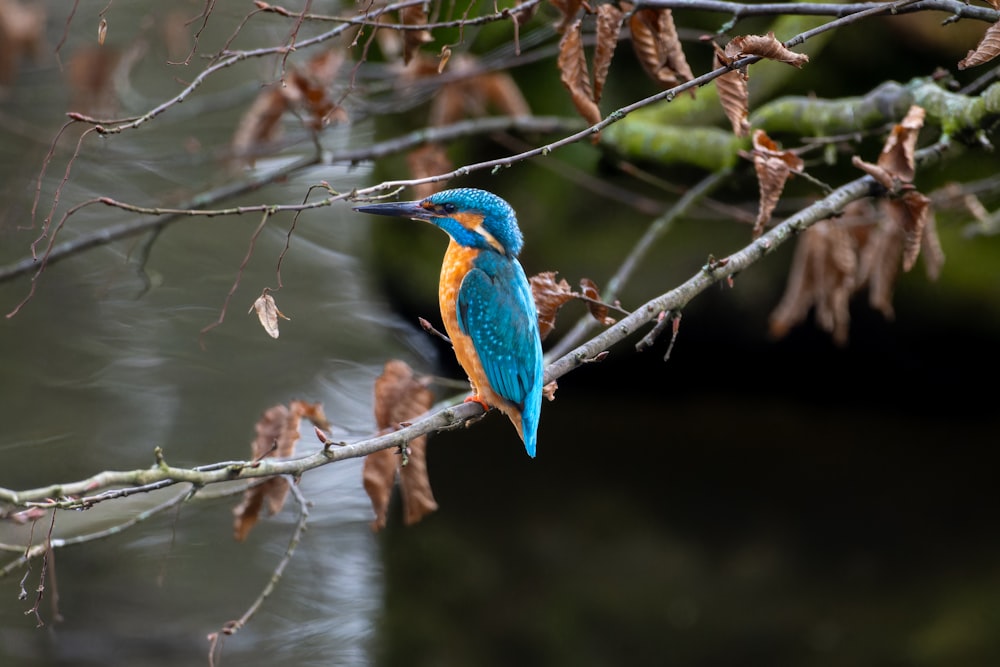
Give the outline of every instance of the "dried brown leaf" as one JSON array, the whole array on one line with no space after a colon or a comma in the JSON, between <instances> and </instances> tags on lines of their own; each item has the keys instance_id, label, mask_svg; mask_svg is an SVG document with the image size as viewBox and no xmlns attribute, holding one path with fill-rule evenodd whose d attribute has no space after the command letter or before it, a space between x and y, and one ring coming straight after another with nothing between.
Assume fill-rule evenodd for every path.
<instances>
[{"instance_id":1,"label":"dried brown leaf","mask_svg":"<svg viewBox=\"0 0 1000 667\"><path fill-rule=\"evenodd\" d=\"M512 14L517 25L522 26L526 25L535 15L541 3L530 4L527 8L522 8L523 3L519 3L510 10L511 16Z\"/></svg>"},{"instance_id":2,"label":"dried brown leaf","mask_svg":"<svg viewBox=\"0 0 1000 667\"><path fill-rule=\"evenodd\" d=\"M532 276L529 280L538 315L540 336L543 341L554 328L558 311L564 304L577 296L564 278L556 282L556 272L545 272Z\"/></svg>"},{"instance_id":3,"label":"dried brown leaf","mask_svg":"<svg viewBox=\"0 0 1000 667\"><path fill-rule=\"evenodd\" d=\"M583 4L582 0L549 0L549 3L559 11L561 15L561 20L556 26L556 32L563 33L572 24L576 16Z\"/></svg>"},{"instance_id":4,"label":"dried brown leaf","mask_svg":"<svg viewBox=\"0 0 1000 667\"><path fill-rule=\"evenodd\" d=\"M277 307L274 299L267 290L255 300L250 312L256 311L261 325L270 336L275 339L279 337L278 318L289 320Z\"/></svg>"},{"instance_id":5,"label":"dried brown leaf","mask_svg":"<svg viewBox=\"0 0 1000 667\"><path fill-rule=\"evenodd\" d=\"M915 148L919 133L925 119L925 112L922 107L912 105L901 123L895 125L885 143L877 162L878 166L885 170L894 177L906 183L912 183L915 173Z\"/></svg>"},{"instance_id":6,"label":"dried brown leaf","mask_svg":"<svg viewBox=\"0 0 1000 667\"><path fill-rule=\"evenodd\" d=\"M579 114L589 123L593 125L601 121L601 112L594 100L593 91L582 42L582 20L578 19L566 29L560 41L557 61L561 81L570 93L572 101Z\"/></svg>"},{"instance_id":7,"label":"dried brown leaf","mask_svg":"<svg viewBox=\"0 0 1000 667\"><path fill-rule=\"evenodd\" d=\"M753 55L782 62L801 68L809 59L807 55L794 52L786 48L775 36L772 31L765 35L749 35L734 37L725 48L725 53L732 61L746 56Z\"/></svg>"},{"instance_id":8,"label":"dried brown leaf","mask_svg":"<svg viewBox=\"0 0 1000 667\"><path fill-rule=\"evenodd\" d=\"M98 45L103 46L106 39L108 27L108 23L105 17L101 17L98 27Z\"/></svg>"},{"instance_id":9,"label":"dried brown leaf","mask_svg":"<svg viewBox=\"0 0 1000 667\"><path fill-rule=\"evenodd\" d=\"M731 71L716 78L715 82L720 102L736 136L743 137L748 136L750 132L750 124L748 118L749 95L747 81L743 74L737 71ZM714 67L718 68L729 61L726 57L719 46L713 43L715 50Z\"/></svg>"},{"instance_id":10,"label":"dried brown leaf","mask_svg":"<svg viewBox=\"0 0 1000 667\"><path fill-rule=\"evenodd\" d=\"M252 454L255 461L265 458L287 458L294 455L296 444L300 437L299 427L303 418L310 420L316 427L328 429L329 425L321 404L294 400L288 406L276 405L266 410L255 426L256 436L251 445ZM261 511L266 503L269 515L275 515L282 509L289 490L289 481L283 477L272 477L255 484L245 491L242 502L233 510L234 520L234 538L238 541L244 541L253 527L259 520Z\"/></svg>"},{"instance_id":11,"label":"dried brown leaf","mask_svg":"<svg viewBox=\"0 0 1000 667\"><path fill-rule=\"evenodd\" d=\"M505 115L518 116L529 116L531 111L526 100L512 77L506 72L490 72L479 74L473 74L480 65L469 56L457 56L453 59L452 70L456 75L456 80L442 86L432 102L429 119L429 125L436 127L447 125L469 117L483 116L493 110Z\"/></svg>"},{"instance_id":12,"label":"dried brown leaf","mask_svg":"<svg viewBox=\"0 0 1000 667\"><path fill-rule=\"evenodd\" d=\"M43 3L26 3L15 0L0 0L0 85L6 85L14 82L22 57L27 56L36 60L43 52L46 23L46 14Z\"/></svg>"},{"instance_id":13,"label":"dried brown leaf","mask_svg":"<svg viewBox=\"0 0 1000 667\"><path fill-rule=\"evenodd\" d=\"M400 454L393 450L381 450L366 457L363 472L363 482L376 515L371 528L377 531L385 526L393 488L398 474L404 510L404 523L410 526L438 508L431 489L426 464L426 435L409 441L405 466L400 467ZM428 410L433 402L433 394L427 386L429 380L417 376L407 364L399 360L390 360L385 364L383 372L375 381L375 415L377 427L384 431L397 429L401 423L414 419Z\"/></svg>"},{"instance_id":14,"label":"dried brown leaf","mask_svg":"<svg viewBox=\"0 0 1000 667\"><path fill-rule=\"evenodd\" d=\"M404 65L409 63L422 45L435 41L428 30L404 30L403 35L403 59ZM399 11L400 22L405 25L425 25L427 21L427 14L422 4L407 5Z\"/></svg>"},{"instance_id":15,"label":"dried brown leaf","mask_svg":"<svg viewBox=\"0 0 1000 667\"><path fill-rule=\"evenodd\" d=\"M902 259L902 267L905 272L910 271L915 263L922 246L923 234L932 215L931 201L928 197L914 190L910 190L903 193L901 197L887 201L886 214L903 230Z\"/></svg>"},{"instance_id":16,"label":"dried brown leaf","mask_svg":"<svg viewBox=\"0 0 1000 667\"><path fill-rule=\"evenodd\" d=\"M242 117L235 131L231 144L232 151L236 158L248 166L253 166L257 155L263 152L263 148L277 140L281 134L280 118L288 108L288 100L277 86L269 86L261 91Z\"/></svg>"},{"instance_id":17,"label":"dried brown leaf","mask_svg":"<svg viewBox=\"0 0 1000 667\"><path fill-rule=\"evenodd\" d=\"M331 99L330 88L343 61L343 53L330 49L316 55L303 68L293 68L289 73L284 85L279 88L290 104L299 109L307 127L317 132L329 124L337 122L345 122L347 118L346 111Z\"/></svg>"},{"instance_id":18,"label":"dried brown leaf","mask_svg":"<svg viewBox=\"0 0 1000 667\"><path fill-rule=\"evenodd\" d=\"M779 200L785 184L792 174L801 172L804 167L803 161L792 151L780 149L763 130L756 130L753 136L754 149L751 153L758 179L760 195L759 212L752 232L754 238L758 237L769 222L774 209Z\"/></svg>"},{"instance_id":19,"label":"dried brown leaf","mask_svg":"<svg viewBox=\"0 0 1000 667\"><path fill-rule=\"evenodd\" d=\"M581 293L587 300L587 304L589 311L594 318L604 326L609 326L615 323L615 319L608 316L608 306L601 301L600 291L595 282L588 278L580 278Z\"/></svg>"},{"instance_id":20,"label":"dried brown leaf","mask_svg":"<svg viewBox=\"0 0 1000 667\"><path fill-rule=\"evenodd\" d=\"M985 63L997 57L1000 53L1000 22L990 24L983 37L975 49L968 52L967 56L958 63L958 69L965 69ZM992 4L1000 4L997 0L992 0ZM1000 7L993 6L996 9L1000 9Z\"/></svg>"},{"instance_id":21,"label":"dried brown leaf","mask_svg":"<svg viewBox=\"0 0 1000 667\"><path fill-rule=\"evenodd\" d=\"M173 63L178 63L183 61L191 54L193 42L189 22L191 14L183 9L172 9L160 20L159 29L162 35L162 40L167 52L167 61Z\"/></svg>"},{"instance_id":22,"label":"dried brown leaf","mask_svg":"<svg viewBox=\"0 0 1000 667\"><path fill-rule=\"evenodd\" d=\"M90 45L76 50L71 56L64 72L71 91L71 105L74 110L94 115L112 115L117 112L119 103L115 80L115 74L123 60L123 53L111 46L103 46Z\"/></svg>"},{"instance_id":23,"label":"dried brown leaf","mask_svg":"<svg viewBox=\"0 0 1000 667\"><path fill-rule=\"evenodd\" d=\"M883 213L881 220L870 234L860 253L858 285L868 284L869 304L890 320L894 317L892 298L895 283L899 272L900 260L903 251L904 235L903 229L885 211L886 201L881 199L880 203Z\"/></svg>"},{"instance_id":24,"label":"dried brown leaf","mask_svg":"<svg viewBox=\"0 0 1000 667\"><path fill-rule=\"evenodd\" d=\"M855 154L852 158L852 164L874 178L880 184L888 190L893 190L897 184L894 181L893 175L886 169L875 164L870 163L863 160Z\"/></svg>"},{"instance_id":25,"label":"dried brown leaf","mask_svg":"<svg viewBox=\"0 0 1000 667\"><path fill-rule=\"evenodd\" d=\"M412 179L419 179L448 172L452 169L452 163L443 145L436 143L430 143L419 147L407 154L407 162ZM441 190L444 186L444 182L429 182L418 184L413 187L414 196L418 199L423 199Z\"/></svg>"},{"instance_id":26,"label":"dried brown leaf","mask_svg":"<svg viewBox=\"0 0 1000 667\"><path fill-rule=\"evenodd\" d=\"M891 296L900 260L904 271L912 269L923 247L927 247L931 254L928 258L928 275L937 276L944 259L934 226L934 217L930 199L912 188L912 183L915 173L915 149L919 132L923 125L925 113L921 107L913 105L899 124L895 125L886 142L875 165L865 162L855 155L851 162L875 178L893 197L882 203L883 221L879 226L871 248L866 247L862 261L862 276L870 282L870 302L888 317L892 315ZM929 228L932 237L925 241L925 233Z\"/></svg>"},{"instance_id":27,"label":"dried brown leaf","mask_svg":"<svg viewBox=\"0 0 1000 667\"><path fill-rule=\"evenodd\" d=\"M343 54L333 49L329 49L318 54L301 67L290 68L284 81L263 88L242 117L231 142L232 150L237 159L248 166L253 166L256 156L264 153L282 134L281 119L285 112L293 109L297 110L306 126L314 131L319 131L328 125L348 120L346 111L332 100L330 89L343 62Z\"/></svg>"},{"instance_id":28,"label":"dried brown leaf","mask_svg":"<svg viewBox=\"0 0 1000 667\"><path fill-rule=\"evenodd\" d=\"M857 286L858 250L858 237L854 234L851 219L859 214L821 221L806 230L798 240L784 295L770 317L770 331L773 336L782 337L794 326L806 319L810 309L814 309L816 322L824 330L830 333L837 344L842 345L847 342L850 322L849 301Z\"/></svg>"},{"instance_id":29,"label":"dried brown leaf","mask_svg":"<svg viewBox=\"0 0 1000 667\"><path fill-rule=\"evenodd\" d=\"M475 94L482 99L487 109L493 109L501 114L517 117L531 115L531 110L520 88L507 72L501 71L481 75L466 82L473 88Z\"/></svg>"},{"instance_id":30,"label":"dried brown leaf","mask_svg":"<svg viewBox=\"0 0 1000 667\"><path fill-rule=\"evenodd\" d=\"M595 102L600 102L604 86L612 59L618 42L624 15L619 8L611 4L602 4L597 7L596 36L596 44L593 57L593 98Z\"/></svg>"},{"instance_id":31,"label":"dried brown leaf","mask_svg":"<svg viewBox=\"0 0 1000 667\"><path fill-rule=\"evenodd\" d=\"M671 9L640 9L632 14L629 24L634 50L638 59L649 76L664 88L672 87L693 78L693 74L686 60L672 17Z\"/></svg>"}]
</instances>

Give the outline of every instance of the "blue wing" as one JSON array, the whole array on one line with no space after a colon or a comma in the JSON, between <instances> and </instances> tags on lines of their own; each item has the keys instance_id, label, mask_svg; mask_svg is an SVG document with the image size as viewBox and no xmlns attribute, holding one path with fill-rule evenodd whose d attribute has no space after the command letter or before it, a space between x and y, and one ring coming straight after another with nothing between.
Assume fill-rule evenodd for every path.
<instances>
[{"instance_id":1,"label":"blue wing","mask_svg":"<svg viewBox=\"0 0 1000 667\"><path fill-rule=\"evenodd\" d=\"M481 254L463 280L458 296L457 307L458 322L462 331L470 337L494 392L520 408L525 446L530 456L535 456L536 433L541 404L543 376L543 364L536 311L529 284L522 268L516 259L506 258L490 251Z\"/></svg>"}]
</instances>

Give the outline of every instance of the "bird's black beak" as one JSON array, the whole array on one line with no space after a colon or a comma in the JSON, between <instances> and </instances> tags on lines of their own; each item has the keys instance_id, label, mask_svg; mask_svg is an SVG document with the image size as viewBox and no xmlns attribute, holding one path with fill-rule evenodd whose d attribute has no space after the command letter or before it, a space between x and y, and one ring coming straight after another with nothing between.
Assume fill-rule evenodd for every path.
<instances>
[{"instance_id":1,"label":"bird's black beak","mask_svg":"<svg viewBox=\"0 0 1000 667\"><path fill-rule=\"evenodd\" d=\"M378 203L355 207L354 210L358 212L387 216L408 218L426 221L436 217L433 212L423 207L420 201L408 201L406 202L392 202Z\"/></svg>"}]
</instances>

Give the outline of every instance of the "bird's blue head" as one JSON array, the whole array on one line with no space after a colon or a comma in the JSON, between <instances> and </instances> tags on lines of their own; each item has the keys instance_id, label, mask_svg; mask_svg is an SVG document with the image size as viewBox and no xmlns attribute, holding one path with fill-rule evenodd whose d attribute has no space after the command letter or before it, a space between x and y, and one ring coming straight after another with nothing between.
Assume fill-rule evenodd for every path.
<instances>
[{"instance_id":1,"label":"bird's blue head","mask_svg":"<svg viewBox=\"0 0 1000 667\"><path fill-rule=\"evenodd\" d=\"M462 188L442 191L419 201L382 203L355 207L356 211L374 214L411 218L430 222L444 230L460 245L498 252L509 257L517 257L523 246L523 238L518 226L514 210L505 200L484 190L469 188Z\"/></svg>"}]
</instances>

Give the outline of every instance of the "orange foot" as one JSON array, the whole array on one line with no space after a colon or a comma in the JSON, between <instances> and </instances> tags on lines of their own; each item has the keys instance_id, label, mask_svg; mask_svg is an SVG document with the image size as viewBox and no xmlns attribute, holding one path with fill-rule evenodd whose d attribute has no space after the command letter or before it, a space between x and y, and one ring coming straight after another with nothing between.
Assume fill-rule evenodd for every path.
<instances>
[{"instance_id":1,"label":"orange foot","mask_svg":"<svg viewBox=\"0 0 1000 667\"><path fill-rule=\"evenodd\" d=\"M489 412L492 407L485 402L476 394L473 394L462 401L466 403L471 402L475 402L482 406L484 412Z\"/></svg>"}]
</instances>

